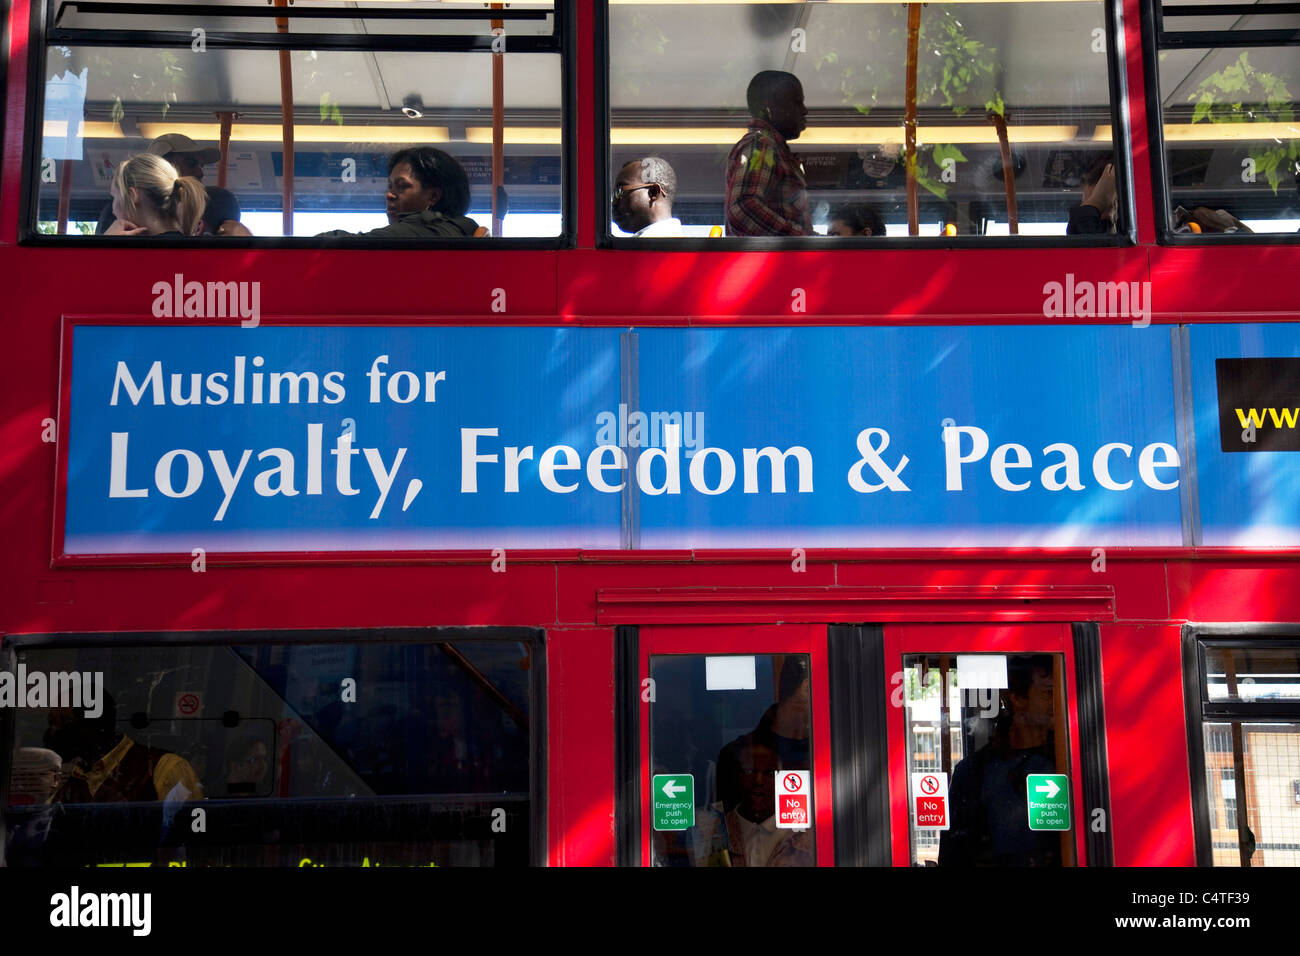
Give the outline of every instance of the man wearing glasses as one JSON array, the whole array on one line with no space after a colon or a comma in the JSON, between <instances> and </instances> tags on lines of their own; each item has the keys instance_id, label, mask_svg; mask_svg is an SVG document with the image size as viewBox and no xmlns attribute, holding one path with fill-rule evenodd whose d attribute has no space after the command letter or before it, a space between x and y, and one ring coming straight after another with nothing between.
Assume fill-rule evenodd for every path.
<instances>
[{"instance_id":1,"label":"man wearing glasses","mask_svg":"<svg viewBox=\"0 0 1300 956\"><path fill-rule=\"evenodd\" d=\"M682 236L681 220L672 217L672 204L676 191L676 175L669 163L658 157L651 156L626 163L619 172L612 197L612 218L619 228L638 237Z\"/></svg>"}]
</instances>

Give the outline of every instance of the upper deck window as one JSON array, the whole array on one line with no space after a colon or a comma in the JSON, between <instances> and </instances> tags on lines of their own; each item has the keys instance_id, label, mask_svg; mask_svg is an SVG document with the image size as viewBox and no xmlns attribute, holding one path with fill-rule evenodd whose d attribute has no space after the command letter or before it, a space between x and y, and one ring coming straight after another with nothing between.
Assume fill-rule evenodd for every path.
<instances>
[{"instance_id":1,"label":"upper deck window","mask_svg":"<svg viewBox=\"0 0 1300 956\"><path fill-rule=\"evenodd\" d=\"M1095 0L921 4L874 2L679 3L612 0L609 6L609 160L612 200L613 235L659 235L975 237L1101 235L1127 232L1122 194L1123 168L1105 3Z\"/></svg>"},{"instance_id":2,"label":"upper deck window","mask_svg":"<svg viewBox=\"0 0 1300 956\"><path fill-rule=\"evenodd\" d=\"M1300 128L1295 99L1300 90L1300 12L1294 3L1211 3L1207 0L1154 1L1154 43L1158 54L1158 120L1163 142L1159 156L1163 161L1166 234L1296 234L1300 229Z\"/></svg>"},{"instance_id":3,"label":"upper deck window","mask_svg":"<svg viewBox=\"0 0 1300 956\"><path fill-rule=\"evenodd\" d=\"M558 236L562 231L562 12L551 2L514 3L495 11L480 3L305 1L270 5L229 0L206 4L109 0L49 0L45 12L44 81L36 114L39 156L33 157L30 228L37 233L104 234L115 219L145 227L143 234L203 232L274 237L358 233L375 240L460 240L485 233L509 238ZM199 179L205 191L175 187L173 171ZM172 170L151 159L131 160L145 153L165 158Z\"/></svg>"}]
</instances>

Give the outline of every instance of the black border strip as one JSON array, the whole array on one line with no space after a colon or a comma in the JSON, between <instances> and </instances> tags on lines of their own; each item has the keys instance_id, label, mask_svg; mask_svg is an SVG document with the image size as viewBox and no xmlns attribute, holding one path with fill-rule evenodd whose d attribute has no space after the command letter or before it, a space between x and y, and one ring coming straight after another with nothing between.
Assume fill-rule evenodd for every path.
<instances>
[{"instance_id":1,"label":"black border strip","mask_svg":"<svg viewBox=\"0 0 1300 956\"><path fill-rule=\"evenodd\" d=\"M1076 691L1078 707L1081 768L1085 806L1079 815L1078 825L1086 827L1085 838L1088 866L1114 867L1108 764L1108 752L1105 727L1104 696L1099 625L1094 622L1072 623ZM1105 824L1099 832L1093 825L1093 815L1098 808L1102 811Z\"/></svg>"},{"instance_id":2,"label":"black border strip","mask_svg":"<svg viewBox=\"0 0 1300 956\"><path fill-rule=\"evenodd\" d=\"M1160 50L1191 49L1234 49L1242 46L1261 47L1275 47L1300 46L1300 28L1287 29L1226 31L1163 31L1157 41ZM1266 12L1258 8L1252 8L1252 13L1242 15L1260 15Z\"/></svg>"},{"instance_id":3,"label":"black border strip","mask_svg":"<svg viewBox=\"0 0 1300 956\"><path fill-rule=\"evenodd\" d=\"M619 626L614 631L615 693L614 727L615 733L615 821L617 866L642 866L640 835L639 737L640 691L638 678L639 630L636 626Z\"/></svg>"},{"instance_id":4,"label":"black border strip","mask_svg":"<svg viewBox=\"0 0 1300 956\"><path fill-rule=\"evenodd\" d=\"M594 53L595 74L593 85L594 117L594 130L593 141L596 202L593 211L595 222L594 240L596 248L608 248L612 247L610 198L612 194L612 171L610 167L610 40L609 33L610 23L608 3L598 1L593 4L594 35L591 39ZM628 240L628 247L632 246L636 240ZM645 250L654 246L636 246ZM682 248L677 246L670 246L666 248Z\"/></svg>"},{"instance_id":5,"label":"black border strip","mask_svg":"<svg viewBox=\"0 0 1300 956\"><path fill-rule=\"evenodd\" d=\"M54 21L56 26L69 8L83 14L118 16L140 15L166 17L259 18L294 19L435 20L545 20L552 12L545 10L504 10L480 12L468 7L458 9L385 7L373 8L280 8L243 5L195 4L178 5L169 3L130 2L105 2L101 0L61 0Z\"/></svg>"},{"instance_id":6,"label":"black border strip","mask_svg":"<svg viewBox=\"0 0 1300 956\"><path fill-rule=\"evenodd\" d=\"M533 867L547 865L548 779L546 640L545 629L508 626L504 627L407 627L342 629L214 630L190 632L168 631L99 632L10 634L0 637L0 667L13 672L18 650L53 648L153 647L347 643L358 644L385 644L487 641L524 643L530 650L530 700L529 731L531 737L530 770L530 862ZM3 829L17 712L7 707L0 714L0 741L4 745L0 757L0 829Z\"/></svg>"},{"instance_id":7,"label":"black border strip","mask_svg":"<svg viewBox=\"0 0 1300 956\"><path fill-rule=\"evenodd\" d=\"M1125 67L1123 61L1122 0L1112 0L1104 6L1112 130L1112 147L1121 159L1119 187L1122 213L1127 219L1126 227L1113 235L1044 237L1028 236L995 237L969 236L946 237L844 238L829 242L826 236L792 237L700 237L643 239L613 236L610 228L609 197L613 185L610 164L610 39L609 0L595 0L595 34L592 38L597 71L594 84L595 126L595 243L597 248L692 252L777 251L817 250L823 252L863 249L910 249L955 250L962 249L1127 247L1137 245L1131 160Z\"/></svg>"},{"instance_id":8,"label":"black border strip","mask_svg":"<svg viewBox=\"0 0 1300 956\"><path fill-rule=\"evenodd\" d=\"M836 866L889 866L891 846L888 785L887 716L888 685L886 681L882 626L878 625L832 625L827 629L834 836L834 860Z\"/></svg>"},{"instance_id":9,"label":"black border strip","mask_svg":"<svg viewBox=\"0 0 1300 956\"><path fill-rule=\"evenodd\" d=\"M1251 16L1280 15L1300 13L1300 3L1229 3L1197 5L1193 4L1162 4L1162 15L1166 17L1186 17Z\"/></svg>"},{"instance_id":10,"label":"black border strip","mask_svg":"<svg viewBox=\"0 0 1300 956\"><path fill-rule=\"evenodd\" d=\"M369 51L388 52L491 52L494 36L469 34L449 36L388 34L344 34L215 32L206 32L205 45L212 49ZM48 44L84 47L189 48L193 41L191 32L51 28L45 37ZM559 42L551 35L509 37L508 53L559 53Z\"/></svg>"}]
</instances>

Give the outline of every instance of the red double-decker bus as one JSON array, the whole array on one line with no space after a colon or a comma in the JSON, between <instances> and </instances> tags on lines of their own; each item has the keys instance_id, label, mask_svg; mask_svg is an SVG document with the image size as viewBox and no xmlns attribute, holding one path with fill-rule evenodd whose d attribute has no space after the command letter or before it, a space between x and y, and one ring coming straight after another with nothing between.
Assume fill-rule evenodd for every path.
<instances>
[{"instance_id":1,"label":"red double-decker bus","mask_svg":"<svg viewBox=\"0 0 1300 956\"><path fill-rule=\"evenodd\" d=\"M0 259L7 295L3 373L2 805L7 866L367 866L537 865L1284 866L1300 864L1300 390L1299 14L1295 4L1141 0L985 2L461 2L16 0L6 5Z\"/></svg>"}]
</instances>

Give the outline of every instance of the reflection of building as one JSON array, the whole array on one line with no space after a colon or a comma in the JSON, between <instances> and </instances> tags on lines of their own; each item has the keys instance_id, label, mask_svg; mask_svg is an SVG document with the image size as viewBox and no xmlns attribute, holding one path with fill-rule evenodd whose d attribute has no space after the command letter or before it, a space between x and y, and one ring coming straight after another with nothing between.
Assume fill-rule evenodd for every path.
<instances>
[{"instance_id":1,"label":"reflection of building","mask_svg":"<svg viewBox=\"0 0 1300 956\"><path fill-rule=\"evenodd\" d=\"M1246 824L1254 835L1256 848L1251 858L1251 866L1300 866L1300 729L1293 725L1245 724L1242 732L1245 785ZM1232 738L1228 725L1216 724L1206 728L1206 777L1215 865L1239 866L1238 831L1242 794L1236 784Z\"/></svg>"}]
</instances>

